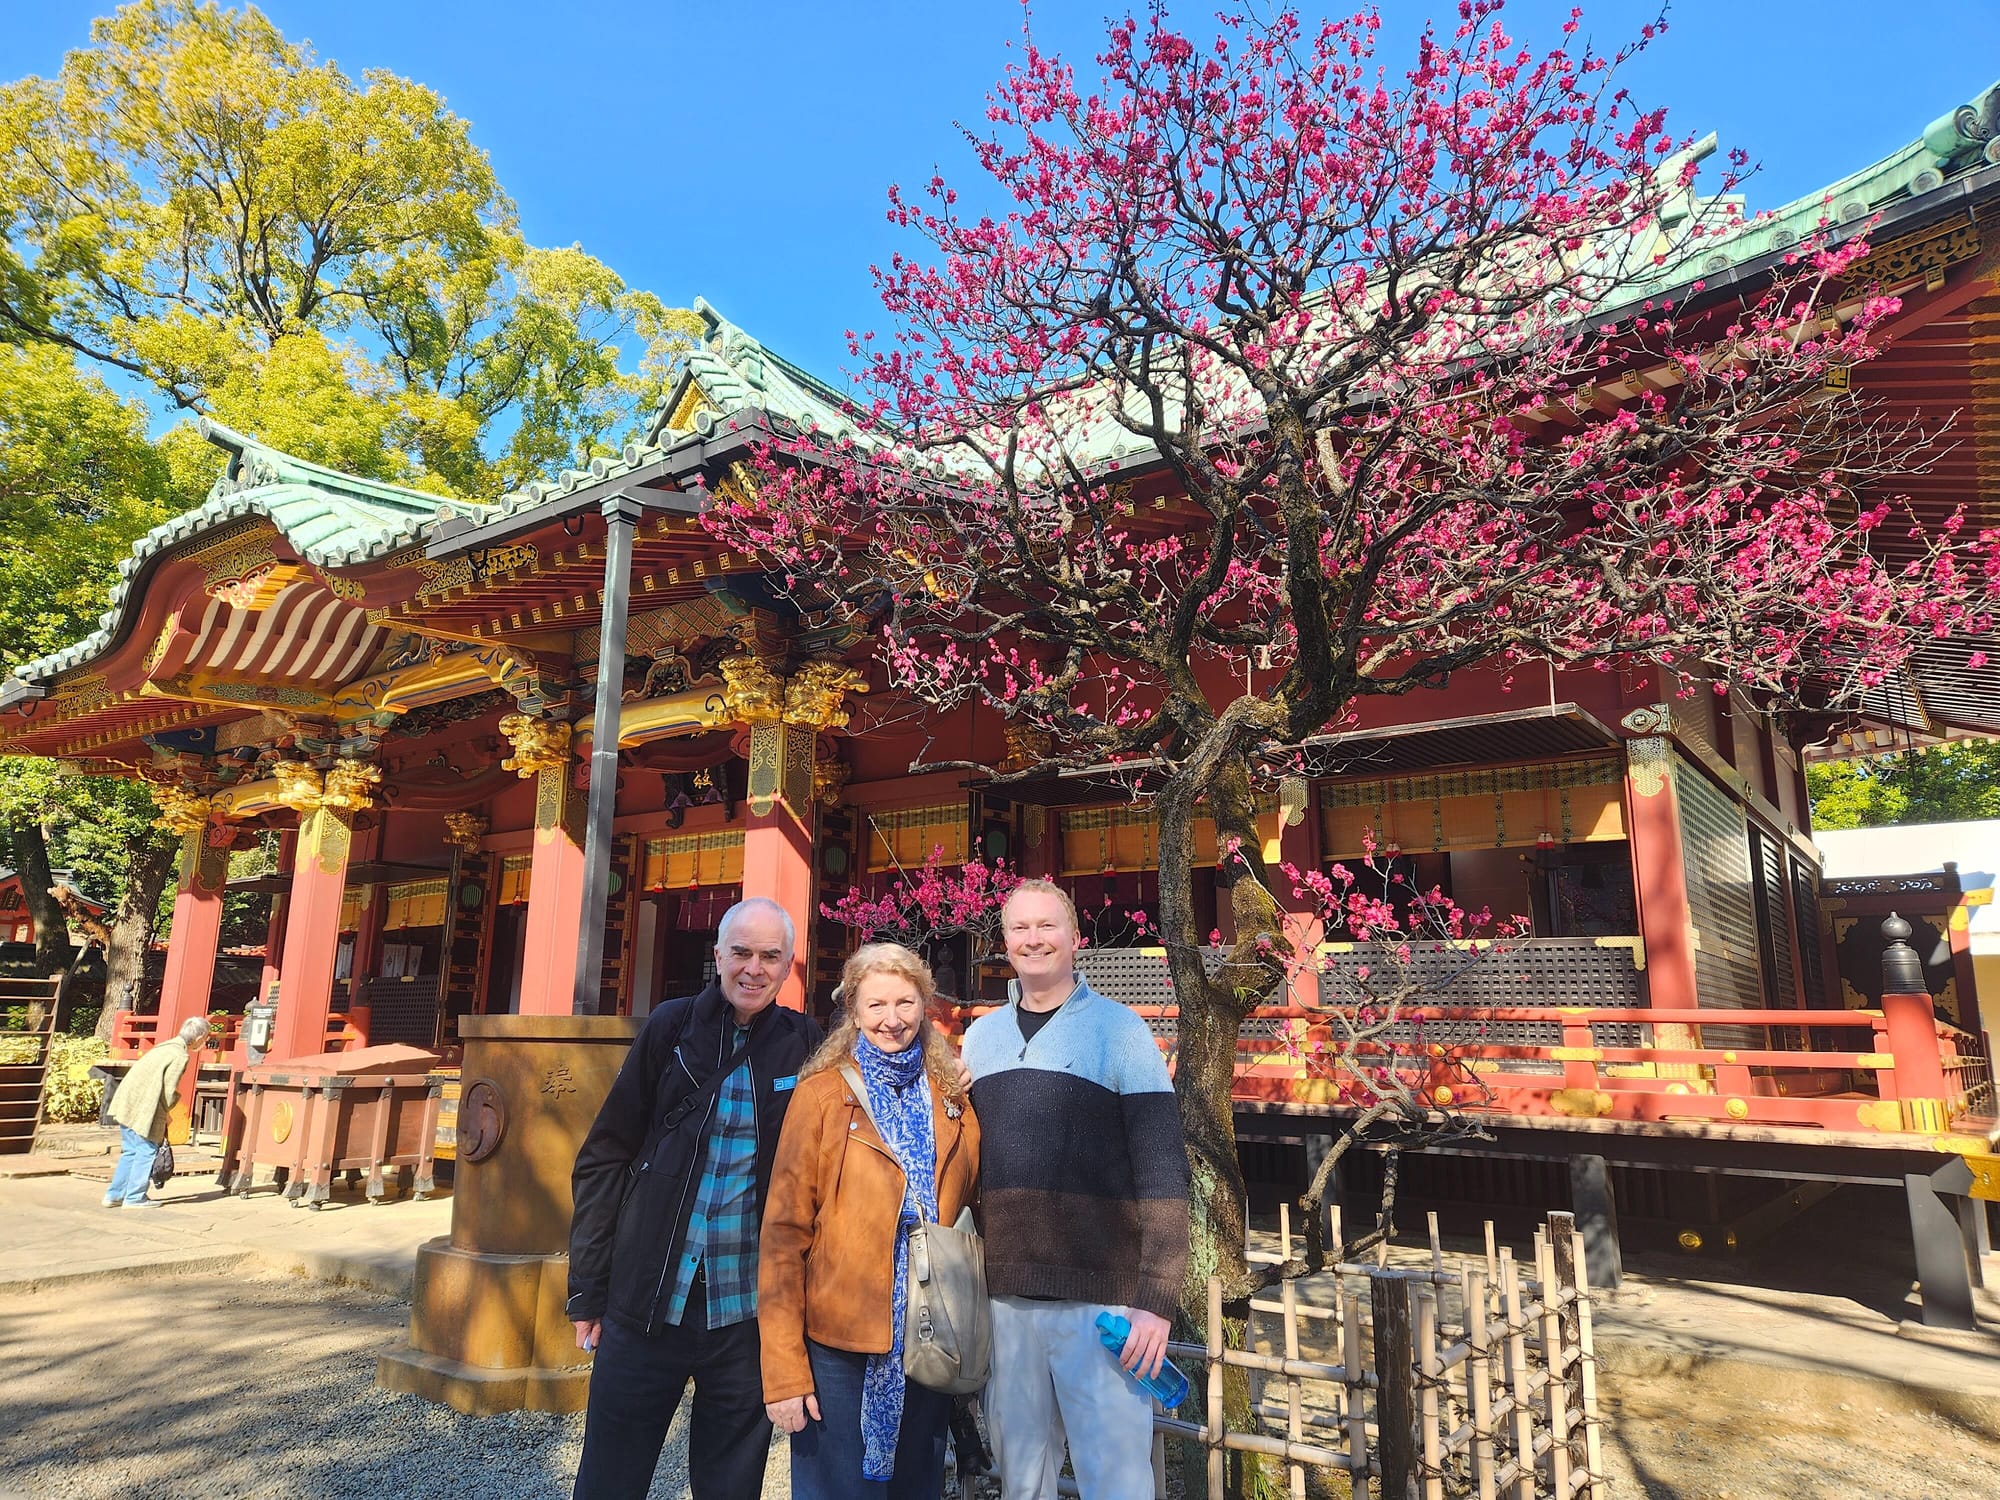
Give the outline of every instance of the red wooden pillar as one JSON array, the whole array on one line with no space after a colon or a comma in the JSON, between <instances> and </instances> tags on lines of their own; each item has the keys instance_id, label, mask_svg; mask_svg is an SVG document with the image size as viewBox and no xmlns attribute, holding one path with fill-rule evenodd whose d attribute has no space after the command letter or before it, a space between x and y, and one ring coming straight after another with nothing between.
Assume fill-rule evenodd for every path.
<instances>
[{"instance_id":1,"label":"red wooden pillar","mask_svg":"<svg viewBox=\"0 0 2000 1500\"><path fill-rule=\"evenodd\" d=\"M560 764L538 768L535 837L532 856L519 1008L521 1015L570 1015L574 1008L577 955L584 890L583 795L574 788L567 748L567 725L562 725L564 745Z\"/></svg>"},{"instance_id":2,"label":"red wooden pillar","mask_svg":"<svg viewBox=\"0 0 2000 1500\"><path fill-rule=\"evenodd\" d=\"M379 970L384 939L383 924L386 919L387 885L379 883L367 887L354 938L346 1009L351 1013L361 996L363 982ZM356 836L356 857L364 860L379 859L383 842L382 829Z\"/></svg>"},{"instance_id":3,"label":"red wooden pillar","mask_svg":"<svg viewBox=\"0 0 2000 1500\"><path fill-rule=\"evenodd\" d=\"M1295 895L1293 878L1285 872L1288 866L1303 875L1320 868L1322 843L1315 799L1310 795L1310 783L1302 777L1286 777L1280 781L1278 859L1267 871L1271 891L1283 911L1282 928L1293 954L1283 1003L1314 1005L1319 1003L1319 969L1317 948L1326 936L1321 915L1310 909L1310 900Z\"/></svg>"},{"instance_id":4,"label":"red wooden pillar","mask_svg":"<svg viewBox=\"0 0 2000 1500\"><path fill-rule=\"evenodd\" d=\"M792 918L797 935L791 971L779 994L778 1003L799 1010L806 1008L805 965L812 948L812 887L815 805L812 793L812 773L817 732L811 724L753 723L749 737L748 820L745 833L743 895L776 901Z\"/></svg>"},{"instance_id":5,"label":"red wooden pillar","mask_svg":"<svg viewBox=\"0 0 2000 1500\"><path fill-rule=\"evenodd\" d=\"M223 911L223 889L227 878L229 833L205 825L183 836L180 871L165 962L156 1036L160 1041L174 1035L188 1019L206 1016L209 1007ZM183 1075L182 1096L192 1109L198 1067L190 1066ZM219 846L212 841L218 831L224 840Z\"/></svg>"},{"instance_id":6,"label":"red wooden pillar","mask_svg":"<svg viewBox=\"0 0 2000 1500\"><path fill-rule=\"evenodd\" d=\"M1661 1009L1696 1005L1694 930L1689 902L1677 796L1672 773L1673 749L1665 738L1649 737L1628 741L1626 789L1629 840L1651 1005ZM1679 1045L1661 1037L1661 1045Z\"/></svg>"},{"instance_id":7,"label":"red wooden pillar","mask_svg":"<svg viewBox=\"0 0 2000 1500\"><path fill-rule=\"evenodd\" d=\"M279 1060L324 1053L347 872L351 853L354 814L372 805L370 790L381 774L376 768L344 761L325 774L324 783L295 771L286 778L294 783L287 801L300 810L292 886L289 895L278 985L278 1007L272 1056Z\"/></svg>"}]
</instances>

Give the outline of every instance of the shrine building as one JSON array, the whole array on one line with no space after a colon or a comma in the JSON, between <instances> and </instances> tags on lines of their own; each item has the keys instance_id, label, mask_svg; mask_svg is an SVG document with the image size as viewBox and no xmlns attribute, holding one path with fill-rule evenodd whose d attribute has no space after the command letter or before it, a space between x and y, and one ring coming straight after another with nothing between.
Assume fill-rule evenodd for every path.
<instances>
[{"instance_id":1,"label":"shrine building","mask_svg":"<svg viewBox=\"0 0 2000 1500\"><path fill-rule=\"evenodd\" d=\"M128 1051L210 1009L229 853L273 829L283 834L260 995L275 1004L274 1059L398 1041L454 1057L469 1017L636 1016L712 975L716 917L740 897L767 896L790 912L801 936L783 1003L823 1010L854 934L820 913L850 890L878 890L940 849L947 866L980 855L1065 884L1088 916L1092 981L1130 1004L1168 1005L1161 954L1124 916L1156 901L1154 826L1143 779L1122 768L994 783L909 769L942 743L954 758L1028 769L1038 747L980 708L926 717L855 633L812 626L757 557L721 549L699 517L771 439L853 427L844 398L700 302L706 332L642 442L521 492L474 504L334 472L209 422L218 475L204 503L137 542L95 631L0 685L0 753L55 757L69 774L144 778L184 845L163 977L119 1034ZM1467 671L1443 691L1363 701L1359 722L1313 746L1324 773L1289 779L1263 815L1265 856L1312 868L1359 857L1370 831L1399 870L1470 908L1529 916L1533 931L1437 1002L1502 1018L1430 1081L1438 1097L1491 1113L1501 1154L1562 1165L1585 1149L1638 1179L1671 1167L1896 1182L1993 1109L1982 1000L1952 944L1955 892L1828 887L1809 828L1807 759L2000 731L2000 696L1970 665L1976 641L1941 641L1855 714L1768 713L1736 691L1682 694L1658 671ZM1948 429L1947 452L1903 486L1927 523L1968 505L1974 529L2000 523L2000 370L1987 357L2000 329L2000 88L1891 157L1763 220L1715 248L1694 303L1753 290L1821 219L1873 228L1868 268L1902 298L1882 355L1851 376L1884 415ZM1342 1086L1310 1061L1316 975L1305 965L1297 994L1248 1023L1239 1085L1245 1138L1288 1150L1341 1108ZM1919 1016L1883 1014L1881 920L1892 910L1936 925ZM932 946L945 990L964 1001L1000 998L1006 975L961 940ZM1671 382L1671 371L1634 370L1595 391L1602 404ZM1166 476L1136 465L1134 502L1171 497ZM1210 870L1197 884L1225 943L1229 915ZM1790 1153L1759 1165L1736 1149L1753 1135ZM616 745L598 743L608 678ZM1652 1217L1689 1212L1664 1190Z\"/></svg>"}]
</instances>

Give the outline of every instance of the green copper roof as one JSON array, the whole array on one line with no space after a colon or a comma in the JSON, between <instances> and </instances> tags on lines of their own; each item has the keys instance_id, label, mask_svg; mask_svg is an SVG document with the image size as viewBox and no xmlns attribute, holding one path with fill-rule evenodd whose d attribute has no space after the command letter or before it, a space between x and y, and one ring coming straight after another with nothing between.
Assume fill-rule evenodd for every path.
<instances>
[{"instance_id":1,"label":"green copper roof","mask_svg":"<svg viewBox=\"0 0 2000 1500\"><path fill-rule=\"evenodd\" d=\"M1657 280L1633 292L1637 296L1678 285L1698 276L1718 274L1766 255L1781 254L1824 230L1839 238L1861 231L1875 213L1917 202L1974 171L2000 163L2000 83L1969 104L1962 105L1932 123L1917 140L1873 164L1772 211L1747 217L1690 257L1663 268ZM1719 201L1688 198L1681 217L1710 211ZM1711 136L1694 148L1697 158L1715 149Z\"/></svg>"},{"instance_id":2,"label":"green copper roof","mask_svg":"<svg viewBox=\"0 0 2000 1500\"><path fill-rule=\"evenodd\" d=\"M648 434L648 441L665 447L677 433L668 420L679 408L690 386L697 387L716 411L725 416L754 408L833 438L859 436L855 400L768 349L765 345L720 315L705 299L697 297L693 306L706 325L705 341L689 354L685 370L660 407Z\"/></svg>"},{"instance_id":3,"label":"green copper roof","mask_svg":"<svg viewBox=\"0 0 2000 1500\"><path fill-rule=\"evenodd\" d=\"M198 424L202 435L231 456L201 505L152 529L134 543L131 554L119 562L119 577L96 631L56 653L19 666L13 675L31 681L43 680L97 658L115 642L134 580L154 561L218 528L242 519L265 518L304 561L322 570L351 566L417 542L428 524L444 516L483 514L487 508L342 473L272 449L206 418Z\"/></svg>"}]
</instances>

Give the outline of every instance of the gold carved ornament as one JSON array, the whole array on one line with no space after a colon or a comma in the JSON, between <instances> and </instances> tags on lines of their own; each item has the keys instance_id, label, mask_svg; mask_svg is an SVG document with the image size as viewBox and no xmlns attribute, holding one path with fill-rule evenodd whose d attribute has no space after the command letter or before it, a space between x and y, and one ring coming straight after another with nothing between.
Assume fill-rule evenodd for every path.
<instances>
[{"instance_id":1,"label":"gold carved ornament","mask_svg":"<svg viewBox=\"0 0 2000 1500\"><path fill-rule=\"evenodd\" d=\"M444 820L446 830L445 843L468 853L477 853L489 826L489 819L477 813L461 811L446 813Z\"/></svg>"},{"instance_id":2,"label":"gold carved ornament","mask_svg":"<svg viewBox=\"0 0 2000 1500\"><path fill-rule=\"evenodd\" d=\"M1048 758L1053 740L1047 731L1027 724L1010 723L1004 728L1007 753L997 769L1003 772L1025 771L1038 766Z\"/></svg>"},{"instance_id":3,"label":"gold carved ornament","mask_svg":"<svg viewBox=\"0 0 2000 1500\"><path fill-rule=\"evenodd\" d=\"M1278 784L1281 827L1299 827L1305 821L1309 800L1309 784L1304 777L1283 777Z\"/></svg>"},{"instance_id":4,"label":"gold carved ornament","mask_svg":"<svg viewBox=\"0 0 2000 1500\"><path fill-rule=\"evenodd\" d=\"M726 684L723 695L727 712L732 721L751 725L778 722L786 715L786 685L757 656L745 654L725 658L718 666Z\"/></svg>"},{"instance_id":5,"label":"gold carved ornament","mask_svg":"<svg viewBox=\"0 0 2000 1500\"><path fill-rule=\"evenodd\" d=\"M1670 785L1672 776L1672 752L1668 741L1658 737L1644 737L1627 741L1628 772L1635 794L1642 797L1656 796Z\"/></svg>"},{"instance_id":6,"label":"gold carved ornament","mask_svg":"<svg viewBox=\"0 0 2000 1500\"><path fill-rule=\"evenodd\" d=\"M831 807L838 805L843 790L851 775L850 768L835 755L814 761L812 788L814 798L824 806Z\"/></svg>"},{"instance_id":7,"label":"gold carved ornament","mask_svg":"<svg viewBox=\"0 0 2000 1500\"><path fill-rule=\"evenodd\" d=\"M305 761L276 761L270 769L280 785L276 800L305 818L324 809L348 812L364 811L374 805L373 790L383 779L379 766L343 759L322 775L316 767Z\"/></svg>"},{"instance_id":8,"label":"gold carved ornament","mask_svg":"<svg viewBox=\"0 0 2000 1500\"><path fill-rule=\"evenodd\" d=\"M344 760L339 762L325 774L321 804L325 807L348 811L363 811L373 806L373 792L383 779L380 766L357 761Z\"/></svg>"},{"instance_id":9,"label":"gold carved ornament","mask_svg":"<svg viewBox=\"0 0 2000 1500\"><path fill-rule=\"evenodd\" d=\"M153 825L182 837L202 830L214 809L211 797L178 786L152 784L147 787L159 811Z\"/></svg>"},{"instance_id":10,"label":"gold carved ornament","mask_svg":"<svg viewBox=\"0 0 2000 1500\"><path fill-rule=\"evenodd\" d=\"M280 784L275 800L304 817L319 809L322 800L323 778L317 768L305 761L281 761L272 762L270 769L273 777Z\"/></svg>"},{"instance_id":11,"label":"gold carved ornament","mask_svg":"<svg viewBox=\"0 0 2000 1500\"><path fill-rule=\"evenodd\" d=\"M498 728L513 748L515 754L502 760L503 768L514 771L522 779L528 779L546 771L562 770L568 765L572 730L568 722L514 712L499 720Z\"/></svg>"},{"instance_id":12,"label":"gold carved ornament","mask_svg":"<svg viewBox=\"0 0 2000 1500\"><path fill-rule=\"evenodd\" d=\"M862 694L867 691L865 675L839 662L819 660L807 662L784 686L784 718L787 723L807 726L820 731L845 728L851 720L844 700L848 693Z\"/></svg>"}]
</instances>

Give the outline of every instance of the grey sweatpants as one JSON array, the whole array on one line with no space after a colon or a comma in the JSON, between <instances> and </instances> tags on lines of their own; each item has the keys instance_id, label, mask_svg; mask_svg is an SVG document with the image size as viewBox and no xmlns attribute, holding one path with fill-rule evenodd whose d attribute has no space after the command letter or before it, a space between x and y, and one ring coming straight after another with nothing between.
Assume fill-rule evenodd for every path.
<instances>
[{"instance_id":1,"label":"grey sweatpants","mask_svg":"<svg viewBox=\"0 0 2000 1500\"><path fill-rule=\"evenodd\" d=\"M1042 1301L1003 1296L992 1298L993 1370L983 1399L1005 1500L1054 1500L1065 1450L1065 1430L1086 1437L1068 1453L1083 1500L1154 1500L1151 1460L1152 1402L1101 1344L1093 1322L1105 1306L1093 1303Z\"/></svg>"}]
</instances>

